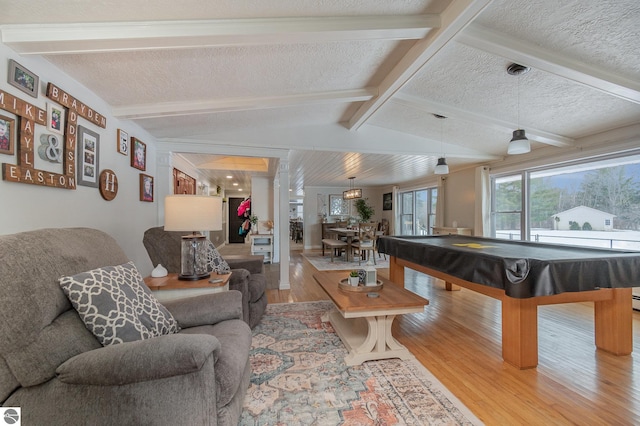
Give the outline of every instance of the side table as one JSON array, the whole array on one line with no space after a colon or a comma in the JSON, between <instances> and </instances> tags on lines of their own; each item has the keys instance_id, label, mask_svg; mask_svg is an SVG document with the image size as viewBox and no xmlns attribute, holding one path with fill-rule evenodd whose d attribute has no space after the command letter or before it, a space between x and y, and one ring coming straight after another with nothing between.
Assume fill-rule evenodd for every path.
<instances>
[{"instance_id":1,"label":"side table","mask_svg":"<svg viewBox=\"0 0 640 426\"><path fill-rule=\"evenodd\" d=\"M225 291L229 291L229 279L232 273L224 274L220 274L212 273L210 277L205 279L194 281L178 280L178 273L171 273L166 276L156 278L148 276L144 278L145 284L149 287L160 302L182 298L214 293ZM220 279L223 281L216 283L209 283L210 279Z\"/></svg>"}]
</instances>

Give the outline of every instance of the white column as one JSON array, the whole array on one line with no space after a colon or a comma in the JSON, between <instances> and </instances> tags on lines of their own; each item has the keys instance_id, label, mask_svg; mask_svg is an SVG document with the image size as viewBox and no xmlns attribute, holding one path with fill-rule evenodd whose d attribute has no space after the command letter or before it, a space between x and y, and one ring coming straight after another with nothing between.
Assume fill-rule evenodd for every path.
<instances>
[{"instance_id":1,"label":"white column","mask_svg":"<svg viewBox=\"0 0 640 426\"><path fill-rule=\"evenodd\" d=\"M281 158L279 166L279 186L273 190L278 192L279 218L278 223L279 227L278 231L280 247L279 246L280 268L280 289L290 289L289 274L290 249L288 208L289 200L289 161ZM274 193L274 199L276 198Z\"/></svg>"},{"instance_id":2,"label":"white column","mask_svg":"<svg viewBox=\"0 0 640 426\"><path fill-rule=\"evenodd\" d=\"M167 195L172 195L173 191L173 178L171 158L171 152L162 152L158 151L156 155L156 174L157 178L155 180L155 198L157 202L158 214L157 213L158 221L157 226L164 226L164 200Z\"/></svg>"}]
</instances>

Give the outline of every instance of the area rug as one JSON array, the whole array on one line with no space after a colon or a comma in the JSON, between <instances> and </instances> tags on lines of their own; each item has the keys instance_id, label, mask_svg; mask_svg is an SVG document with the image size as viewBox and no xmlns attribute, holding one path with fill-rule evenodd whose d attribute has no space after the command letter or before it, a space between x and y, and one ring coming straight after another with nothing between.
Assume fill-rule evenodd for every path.
<instances>
[{"instance_id":1,"label":"area rug","mask_svg":"<svg viewBox=\"0 0 640 426\"><path fill-rule=\"evenodd\" d=\"M337 270L344 270L357 269L367 263L362 261L361 265L358 265L358 261L346 261L341 257L334 257L334 261L332 263L330 257L327 253L324 257L321 252L313 252L309 253L303 253L303 255L314 267L320 271ZM376 253L376 264L371 266L378 268L389 268L389 263L387 256L386 260L384 256L379 257Z\"/></svg>"},{"instance_id":2,"label":"area rug","mask_svg":"<svg viewBox=\"0 0 640 426\"><path fill-rule=\"evenodd\" d=\"M480 421L427 370L416 360L403 361L398 359L366 362L359 366L347 367L343 360L347 352L339 337L335 333L330 323L321 321L322 315L334 307L330 301L317 302L270 304L259 325L254 329L251 354L252 376L240 424L257 426L326 425L482 425Z\"/></svg>"}]
</instances>

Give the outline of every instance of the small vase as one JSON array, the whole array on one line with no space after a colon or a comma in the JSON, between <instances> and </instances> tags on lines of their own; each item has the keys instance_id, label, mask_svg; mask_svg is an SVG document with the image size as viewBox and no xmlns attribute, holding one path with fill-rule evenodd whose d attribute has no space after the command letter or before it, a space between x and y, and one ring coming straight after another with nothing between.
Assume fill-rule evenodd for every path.
<instances>
[{"instance_id":1,"label":"small vase","mask_svg":"<svg viewBox=\"0 0 640 426\"><path fill-rule=\"evenodd\" d=\"M349 276L348 281L351 286L358 286L359 282L359 277L353 277Z\"/></svg>"},{"instance_id":2,"label":"small vase","mask_svg":"<svg viewBox=\"0 0 640 426\"><path fill-rule=\"evenodd\" d=\"M152 270L151 275L153 277L164 277L168 275L168 272L166 268L165 268L160 264L159 264Z\"/></svg>"}]
</instances>

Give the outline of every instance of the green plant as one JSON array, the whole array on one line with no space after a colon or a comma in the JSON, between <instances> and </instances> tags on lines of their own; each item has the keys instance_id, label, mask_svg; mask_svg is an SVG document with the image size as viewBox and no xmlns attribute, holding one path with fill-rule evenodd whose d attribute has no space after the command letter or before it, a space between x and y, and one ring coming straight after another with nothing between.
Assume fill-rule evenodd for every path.
<instances>
[{"instance_id":1,"label":"green plant","mask_svg":"<svg viewBox=\"0 0 640 426\"><path fill-rule=\"evenodd\" d=\"M358 276L358 271L354 270L350 272L350 277L358 277L359 275Z\"/></svg>"},{"instance_id":2,"label":"green plant","mask_svg":"<svg viewBox=\"0 0 640 426\"><path fill-rule=\"evenodd\" d=\"M257 215L251 215L249 218L250 223L255 226L256 225L257 225L259 219Z\"/></svg>"},{"instance_id":3,"label":"green plant","mask_svg":"<svg viewBox=\"0 0 640 426\"><path fill-rule=\"evenodd\" d=\"M364 198L360 198L355 201L355 207L360 217L363 222L367 222L371 219L375 212L375 211L367 202L368 199Z\"/></svg>"}]
</instances>

